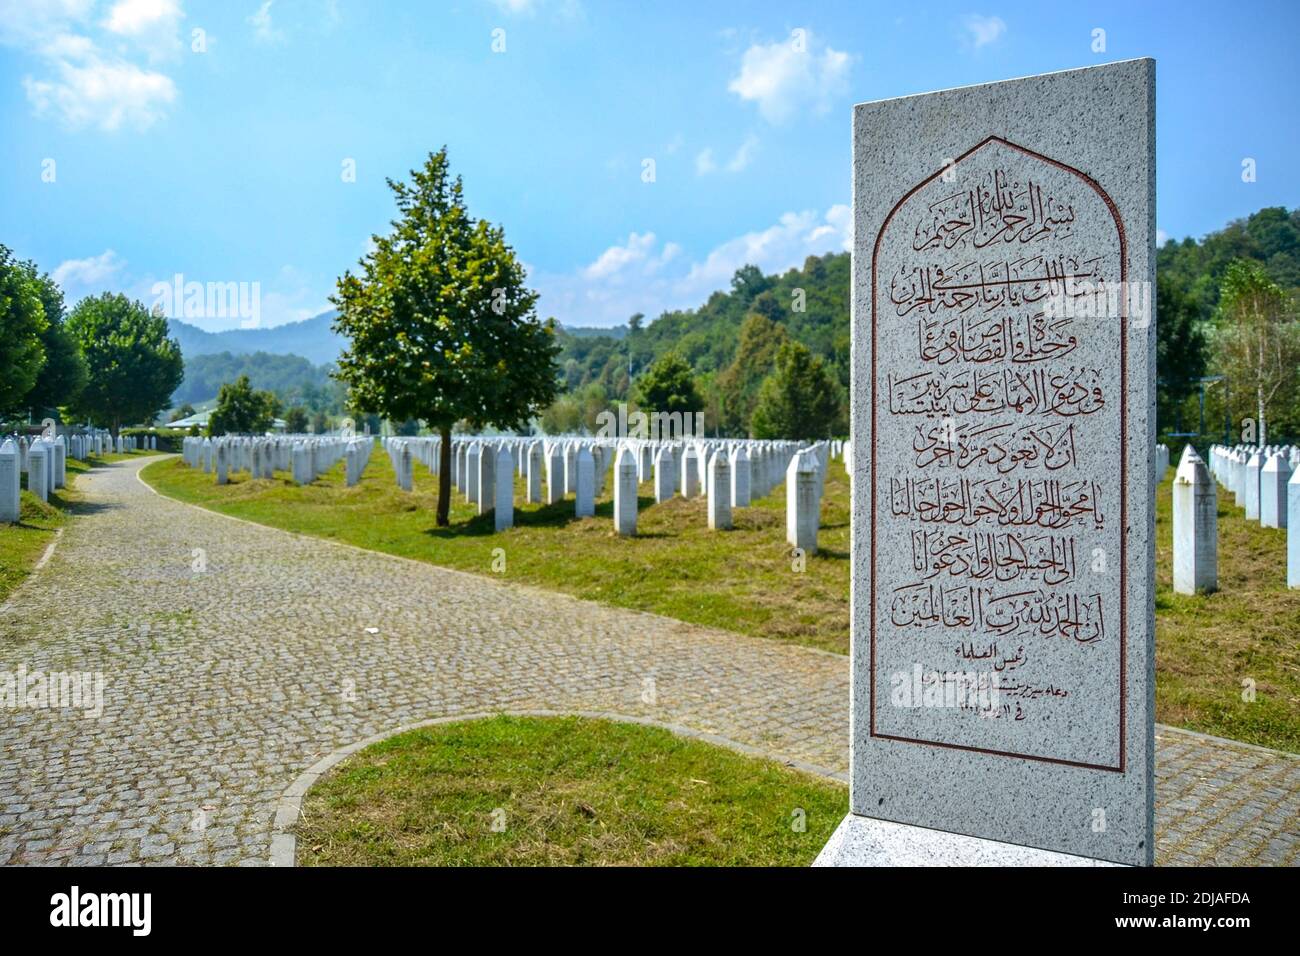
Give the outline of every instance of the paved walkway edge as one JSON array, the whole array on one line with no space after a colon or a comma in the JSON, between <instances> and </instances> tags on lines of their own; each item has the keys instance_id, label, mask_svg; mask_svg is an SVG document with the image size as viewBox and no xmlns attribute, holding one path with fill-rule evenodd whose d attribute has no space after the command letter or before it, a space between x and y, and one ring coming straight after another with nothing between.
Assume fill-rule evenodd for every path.
<instances>
[{"instance_id":1,"label":"paved walkway edge","mask_svg":"<svg viewBox=\"0 0 1300 956\"><path fill-rule=\"evenodd\" d=\"M847 785L848 772L838 773L810 763L784 758L720 735L696 730L682 725L612 712L533 710L506 710L439 717L381 732L331 752L299 776L282 794L274 818L269 861L271 866L291 867L296 865L297 838L292 829L300 818L302 801L313 785L332 768L359 751L398 735L426 727L466 722L501 716L532 717L579 717L662 728L684 738L698 740L729 749L744 755L773 761L797 770Z\"/></svg>"}]
</instances>

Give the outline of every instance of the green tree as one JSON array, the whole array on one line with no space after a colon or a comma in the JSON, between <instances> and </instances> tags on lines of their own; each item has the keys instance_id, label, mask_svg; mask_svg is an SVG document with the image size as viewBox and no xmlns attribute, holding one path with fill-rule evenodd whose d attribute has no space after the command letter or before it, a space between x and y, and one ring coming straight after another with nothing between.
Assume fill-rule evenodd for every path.
<instances>
[{"instance_id":1,"label":"green tree","mask_svg":"<svg viewBox=\"0 0 1300 956\"><path fill-rule=\"evenodd\" d=\"M286 432L292 434L301 434L306 433L309 423L309 418L307 410L300 406L294 406L287 409L284 414Z\"/></svg>"},{"instance_id":2,"label":"green tree","mask_svg":"<svg viewBox=\"0 0 1300 956\"><path fill-rule=\"evenodd\" d=\"M636 383L636 396L640 409L649 413L695 413L704 409L704 401L699 392L690 364L677 352L668 352L659 358Z\"/></svg>"},{"instance_id":3,"label":"green tree","mask_svg":"<svg viewBox=\"0 0 1300 956\"><path fill-rule=\"evenodd\" d=\"M123 424L148 424L162 410L169 406L171 396L183 378L184 364L178 342L169 337L166 317L152 314L139 302L133 302L122 294L104 293L97 297L84 299L69 314L66 324L85 356L88 372L87 384L72 406L75 413L107 426L116 436Z\"/></svg>"},{"instance_id":4,"label":"green tree","mask_svg":"<svg viewBox=\"0 0 1300 956\"><path fill-rule=\"evenodd\" d=\"M195 411L194 406L188 403L183 403L171 413L170 420L172 422L184 419L194 415Z\"/></svg>"},{"instance_id":5,"label":"green tree","mask_svg":"<svg viewBox=\"0 0 1300 956\"><path fill-rule=\"evenodd\" d=\"M43 338L47 325L41 298L41 290L32 270L28 264L17 261L7 247L0 245L0 412L17 410L35 384L45 361Z\"/></svg>"},{"instance_id":6,"label":"green tree","mask_svg":"<svg viewBox=\"0 0 1300 956\"><path fill-rule=\"evenodd\" d=\"M277 401L271 392L252 389L248 375L242 375L233 382L221 385L218 394L217 406L209 418L209 433L214 436L229 434L263 434L269 430L273 423Z\"/></svg>"},{"instance_id":7,"label":"green tree","mask_svg":"<svg viewBox=\"0 0 1300 956\"><path fill-rule=\"evenodd\" d=\"M460 178L451 179L445 146L411 174L410 184L388 180L400 214L390 235L374 237L374 249L360 262L360 274L344 273L332 301L339 311L333 328L351 341L339 361L338 377L349 386L355 403L392 420L422 419L442 436L437 524L449 524L452 428L462 419L472 427L519 428L554 399L558 389L553 321L542 324L535 313L536 293L525 286L526 273L499 228L469 215Z\"/></svg>"},{"instance_id":8,"label":"green tree","mask_svg":"<svg viewBox=\"0 0 1300 956\"><path fill-rule=\"evenodd\" d=\"M787 342L778 349L773 372L763 381L751 422L752 437L763 439L813 440L830 438L841 425L841 409L836 386L820 357L814 356L805 345L795 342Z\"/></svg>"},{"instance_id":9,"label":"green tree","mask_svg":"<svg viewBox=\"0 0 1300 956\"><path fill-rule=\"evenodd\" d=\"M67 327L63 293L51 277L45 274L37 275L34 264L30 267L37 284L47 325L41 338L45 354L45 362L25 402L40 414L45 410L73 405L87 382L88 374L85 359L75 338Z\"/></svg>"},{"instance_id":10,"label":"green tree","mask_svg":"<svg viewBox=\"0 0 1300 956\"><path fill-rule=\"evenodd\" d=\"M763 314L756 312L747 318L741 328L739 341L733 362L719 375L717 385L720 401L720 425L730 435L747 435L751 418L762 382L772 370L778 350L789 339L785 328Z\"/></svg>"},{"instance_id":11,"label":"green tree","mask_svg":"<svg viewBox=\"0 0 1300 956\"><path fill-rule=\"evenodd\" d=\"M1257 418L1257 444L1267 443L1267 422L1279 394L1289 392L1295 386L1297 368L1300 364L1300 327L1285 293L1259 262L1238 259L1229 265L1220 284L1216 352L1220 368L1228 378L1234 393L1253 396Z\"/></svg>"},{"instance_id":12,"label":"green tree","mask_svg":"<svg viewBox=\"0 0 1300 956\"><path fill-rule=\"evenodd\" d=\"M1157 389L1157 420L1161 431L1167 431L1179 423L1179 413L1188 399L1198 391L1198 381L1205 373L1207 354L1199 307L1192 296L1163 274L1158 272L1156 287L1157 357L1158 384Z\"/></svg>"}]
</instances>

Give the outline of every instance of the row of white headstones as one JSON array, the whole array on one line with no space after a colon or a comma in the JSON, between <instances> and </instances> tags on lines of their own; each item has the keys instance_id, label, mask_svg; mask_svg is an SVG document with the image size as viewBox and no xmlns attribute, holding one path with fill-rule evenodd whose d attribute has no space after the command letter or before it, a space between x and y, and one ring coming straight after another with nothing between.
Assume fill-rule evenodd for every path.
<instances>
[{"instance_id":1,"label":"row of white headstones","mask_svg":"<svg viewBox=\"0 0 1300 956\"><path fill-rule=\"evenodd\" d=\"M1217 590L1217 483L1233 496L1234 504L1244 508L1246 520L1258 521L1261 527L1287 530L1287 583L1290 588L1300 587L1300 446L1227 446L1211 445L1208 466L1190 444L1184 450L1173 483L1173 586L1176 593L1190 594Z\"/></svg>"},{"instance_id":2,"label":"row of white headstones","mask_svg":"<svg viewBox=\"0 0 1300 956\"><path fill-rule=\"evenodd\" d=\"M524 478L526 503L554 505L572 493L576 517L593 517L608 474L613 473L614 529L623 536L636 534L639 483L653 480L655 502L662 502L680 493L686 499L706 495L708 528L719 530L732 528L732 511L768 494L783 478L786 482L788 543L808 553L816 553L821 498L830 461L838 459L851 469L851 443L836 440L813 443L787 441L715 440L654 441L638 439L468 437L452 438L453 484L482 515L492 511L497 532L514 526L516 473ZM227 484L231 472L244 471L254 478L272 478L277 471L288 471L296 484L309 484L343 459L346 485L359 482L374 449L374 439L358 437L290 435L270 437L185 438L181 446L184 464L214 474L216 483ZM441 439L436 437L390 437L382 440L401 490L413 491L413 463L419 461L435 476L440 470Z\"/></svg>"},{"instance_id":3,"label":"row of white headstones","mask_svg":"<svg viewBox=\"0 0 1300 956\"><path fill-rule=\"evenodd\" d=\"M122 453L142 447L154 447L155 436L146 436L143 444L134 436L113 436L106 430L95 429L85 432L34 437L20 436L6 438L0 445L0 522L14 523L19 520L21 508L20 502L21 474L28 474L28 490L43 501L48 501L51 494L66 485L66 461L68 457L82 460L115 451Z\"/></svg>"},{"instance_id":4,"label":"row of white headstones","mask_svg":"<svg viewBox=\"0 0 1300 956\"><path fill-rule=\"evenodd\" d=\"M369 437L291 435L273 437L225 436L214 438L186 437L182 442L182 460L187 465L215 475L216 484L226 485L232 472L247 472L253 479L271 479L276 471L288 471L296 485L310 484L341 460L345 460L345 479L348 487L356 484L370 459L375 442Z\"/></svg>"},{"instance_id":5,"label":"row of white headstones","mask_svg":"<svg viewBox=\"0 0 1300 956\"><path fill-rule=\"evenodd\" d=\"M844 441L805 442L742 440L680 440L559 438L543 439L465 437L452 440L453 485L483 514L493 512L497 532L514 526L515 473L524 479L526 503L555 505L572 493L575 517L594 517L596 499L603 494L607 474L612 474L614 531L623 536L636 535L639 484L652 481L656 504L679 494L687 499L705 495L708 528L722 531L733 527L732 511L768 494L784 478L786 485L787 543L809 554L816 552L822 494L830 461L841 457L849 465L852 447ZM437 438L386 438L384 442L401 489L411 491L413 462L417 460L438 475L441 440Z\"/></svg>"}]
</instances>

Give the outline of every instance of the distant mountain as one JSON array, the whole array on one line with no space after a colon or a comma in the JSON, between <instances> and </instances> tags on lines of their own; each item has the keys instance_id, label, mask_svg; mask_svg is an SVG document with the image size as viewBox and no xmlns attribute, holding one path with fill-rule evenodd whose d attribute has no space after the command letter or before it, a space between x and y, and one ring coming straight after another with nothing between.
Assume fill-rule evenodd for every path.
<instances>
[{"instance_id":1,"label":"distant mountain","mask_svg":"<svg viewBox=\"0 0 1300 956\"><path fill-rule=\"evenodd\" d=\"M628 332L628 327L624 325L615 326L606 328L591 327L566 326L561 324L562 331L575 338L603 337L618 340L624 339Z\"/></svg>"},{"instance_id":2,"label":"distant mountain","mask_svg":"<svg viewBox=\"0 0 1300 956\"><path fill-rule=\"evenodd\" d=\"M331 323L337 312L330 311L306 320L263 329L236 329L213 333L176 319L169 320L170 334L177 339L186 358L227 352L238 355L262 352L280 355L298 355L316 366L335 363L347 341L331 330Z\"/></svg>"}]
</instances>

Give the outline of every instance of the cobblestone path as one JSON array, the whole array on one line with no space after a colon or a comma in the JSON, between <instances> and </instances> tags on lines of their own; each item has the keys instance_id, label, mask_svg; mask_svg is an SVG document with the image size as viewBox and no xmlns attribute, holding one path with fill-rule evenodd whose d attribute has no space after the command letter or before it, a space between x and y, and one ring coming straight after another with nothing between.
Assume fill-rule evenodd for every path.
<instances>
[{"instance_id":1,"label":"cobblestone path","mask_svg":"<svg viewBox=\"0 0 1300 956\"><path fill-rule=\"evenodd\" d=\"M401 725L455 713L539 709L608 712L683 725L841 776L847 771L848 663L843 657L700 627L340 546L234 520L157 496L136 479L142 460L98 468L77 480L87 504L64 533L50 561L0 608L0 671L103 673L103 713L97 720L74 708L0 708L0 863L162 863L266 865L277 801L294 778L330 751ZM1159 727L1158 856L1160 863L1295 863L1300 855L1300 758Z\"/></svg>"}]
</instances>

